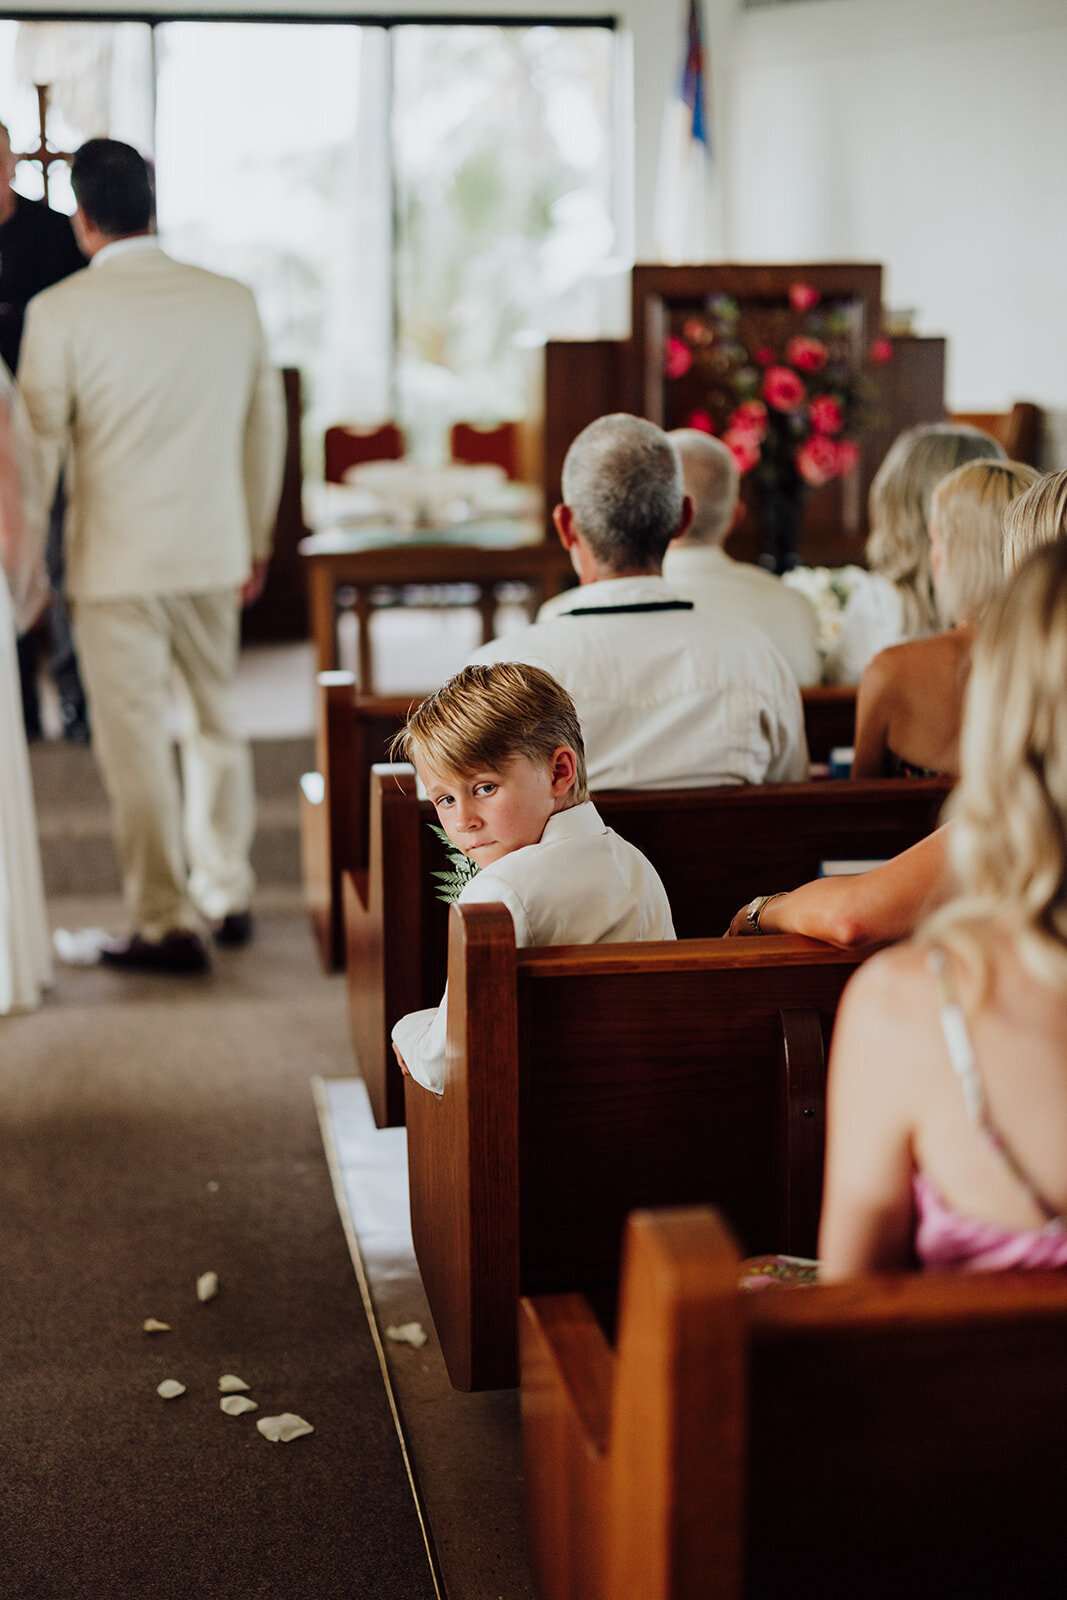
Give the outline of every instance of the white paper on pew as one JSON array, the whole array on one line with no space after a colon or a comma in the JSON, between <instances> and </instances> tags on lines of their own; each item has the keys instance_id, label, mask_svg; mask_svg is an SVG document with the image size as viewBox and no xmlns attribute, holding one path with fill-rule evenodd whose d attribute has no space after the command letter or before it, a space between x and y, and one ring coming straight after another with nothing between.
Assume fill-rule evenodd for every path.
<instances>
[{"instance_id":1,"label":"white paper on pew","mask_svg":"<svg viewBox=\"0 0 1067 1600\"><path fill-rule=\"evenodd\" d=\"M819 877L859 874L886 864L884 858L879 859L827 860L820 862Z\"/></svg>"},{"instance_id":2,"label":"white paper on pew","mask_svg":"<svg viewBox=\"0 0 1067 1600\"><path fill-rule=\"evenodd\" d=\"M414 1348L421 1348L427 1343L428 1335L420 1323L413 1321L402 1325L390 1325L385 1329L386 1337L392 1341L409 1344Z\"/></svg>"}]
</instances>

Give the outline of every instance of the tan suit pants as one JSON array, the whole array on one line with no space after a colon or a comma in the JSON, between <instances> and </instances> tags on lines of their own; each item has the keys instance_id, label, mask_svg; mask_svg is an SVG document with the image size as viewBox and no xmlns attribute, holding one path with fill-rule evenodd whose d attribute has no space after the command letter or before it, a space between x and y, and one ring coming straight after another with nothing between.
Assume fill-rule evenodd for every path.
<instances>
[{"instance_id":1,"label":"tan suit pants","mask_svg":"<svg viewBox=\"0 0 1067 1600\"><path fill-rule=\"evenodd\" d=\"M233 588L200 594L76 602L73 608L76 642L86 688L96 756L110 799L126 902L133 929L154 940L173 928L198 928L201 920L247 909L254 881L248 859L255 825L255 804L250 749L236 723L230 698L239 642L240 605ZM184 809L173 757L170 722L172 684L177 688L182 716L179 744L184 792Z\"/></svg>"}]
</instances>

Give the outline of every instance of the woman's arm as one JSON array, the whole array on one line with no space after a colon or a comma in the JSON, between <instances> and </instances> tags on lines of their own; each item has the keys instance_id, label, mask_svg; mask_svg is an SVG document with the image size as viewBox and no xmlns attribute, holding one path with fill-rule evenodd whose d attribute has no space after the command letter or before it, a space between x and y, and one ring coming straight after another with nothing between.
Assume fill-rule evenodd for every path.
<instances>
[{"instance_id":1,"label":"woman's arm","mask_svg":"<svg viewBox=\"0 0 1067 1600\"><path fill-rule=\"evenodd\" d=\"M897 856L863 873L817 879L768 902L759 916L760 933L799 933L842 948L863 948L893 943L912 935L921 917L948 898L951 886L948 858L948 829L945 825ZM728 931L731 936L754 934L745 906L735 916Z\"/></svg>"},{"instance_id":2,"label":"woman's arm","mask_svg":"<svg viewBox=\"0 0 1067 1600\"><path fill-rule=\"evenodd\" d=\"M905 1269L913 1260L912 1135L910 1019L909 994L920 957L909 947L874 958L851 979L842 998L835 1023L829 1065L826 1169L819 1241L820 1281L831 1281L867 1272Z\"/></svg>"}]
</instances>

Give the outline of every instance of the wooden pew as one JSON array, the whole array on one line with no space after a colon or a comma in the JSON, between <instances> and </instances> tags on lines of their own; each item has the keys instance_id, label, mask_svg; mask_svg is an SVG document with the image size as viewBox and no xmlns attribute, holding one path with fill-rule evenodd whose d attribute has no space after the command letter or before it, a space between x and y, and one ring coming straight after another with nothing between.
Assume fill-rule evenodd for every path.
<instances>
[{"instance_id":1,"label":"wooden pew","mask_svg":"<svg viewBox=\"0 0 1067 1600\"><path fill-rule=\"evenodd\" d=\"M345 962L341 875L347 869L359 883L367 867L368 812L367 799L371 764L387 760L389 743L423 695L377 696L358 694L354 674L341 671L319 673L316 742L316 772L302 779L301 825L306 905L325 970L339 970ZM814 762L826 762L833 746L852 744L854 728L855 689L832 687L802 690L809 751Z\"/></svg>"},{"instance_id":2,"label":"wooden pew","mask_svg":"<svg viewBox=\"0 0 1067 1600\"><path fill-rule=\"evenodd\" d=\"M665 883L679 938L721 936L739 907L758 893L792 888L817 876L824 859L883 859L906 848L934 828L950 785L942 778L724 788L704 790L606 792L594 797L604 821L648 855ZM431 805L417 801L413 769L403 766L377 769L371 776L368 870L364 876L349 871L343 881L347 990L352 1041L379 1127L403 1121L403 1084L390 1044L391 1027L404 1013L437 1003L444 988L447 909L438 899L433 870L446 865L444 852L427 825L435 819Z\"/></svg>"},{"instance_id":3,"label":"wooden pew","mask_svg":"<svg viewBox=\"0 0 1067 1600\"><path fill-rule=\"evenodd\" d=\"M811 763L827 764L833 748L854 746L855 732L856 687L851 685L806 687L801 690L805 729Z\"/></svg>"},{"instance_id":4,"label":"wooden pew","mask_svg":"<svg viewBox=\"0 0 1067 1600\"><path fill-rule=\"evenodd\" d=\"M1067 1448L1067 1274L913 1275L807 1289L747 1293L737 1290L738 1252L720 1215L699 1209L636 1215L628 1225L616 1351L610 1348L587 1302L574 1295L523 1301L521 1315L523 1444L527 1547L540 1600L898 1600L904 1596L1061 1596L1067 1583L1067 1547L1062 1530L1063 1465Z\"/></svg>"},{"instance_id":5,"label":"wooden pew","mask_svg":"<svg viewBox=\"0 0 1067 1600\"><path fill-rule=\"evenodd\" d=\"M406 1079L410 1207L415 1251L451 1382L461 1390L507 1386L517 1382L516 1321L518 1294L574 1289L589 1294L609 1320L617 1286L623 1222L634 1205L709 1202L722 1206L750 1250L813 1251L821 1190L825 1050L841 990L859 958L798 937L621 944L516 950L510 916L501 905L453 906L450 917L448 1063L442 1096Z\"/></svg>"},{"instance_id":6,"label":"wooden pew","mask_svg":"<svg viewBox=\"0 0 1067 1600\"><path fill-rule=\"evenodd\" d=\"M341 970L345 961L345 946L341 891L341 872L350 871L357 883L364 884L367 876L369 775L373 764L387 759L392 738L403 725L416 696L376 697L357 694L353 673L340 671L318 674L316 746L317 770L301 778L300 820L304 899L324 970Z\"/></svg>"}]
</instances>

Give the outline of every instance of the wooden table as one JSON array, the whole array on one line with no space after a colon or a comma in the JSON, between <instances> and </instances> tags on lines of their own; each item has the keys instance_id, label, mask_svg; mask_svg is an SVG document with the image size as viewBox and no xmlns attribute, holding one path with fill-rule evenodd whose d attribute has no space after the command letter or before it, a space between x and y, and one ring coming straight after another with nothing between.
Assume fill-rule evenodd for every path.
<instances>
[{"instance_id":1,"label":"wooden table","mask_svg":"<svg viewBox=\"0 0 1067 1600\"><path fill-rule=\"evenodd\" d=\"M299 550L306 563L312 635L316 649L317 671L332 671L338 666L336 594L341 585L353 587L359 628L358 684L362 693L375 693L369 624L371 612L370 589L377 585L471 584L478 588L483 642L493 638L497 585L519 581L529 584L540 601L562 589L571 567L562 548L541 538L523 543L524 524L499 521L467 527L402 535L390 524L350 529L341 528L314 534L300 541Z\"/></svg>"}]
</instances>

